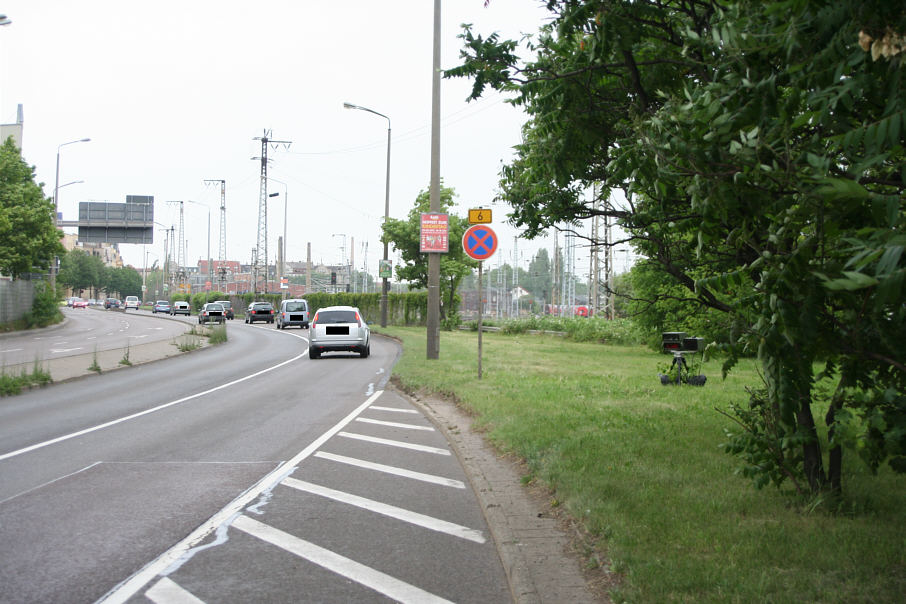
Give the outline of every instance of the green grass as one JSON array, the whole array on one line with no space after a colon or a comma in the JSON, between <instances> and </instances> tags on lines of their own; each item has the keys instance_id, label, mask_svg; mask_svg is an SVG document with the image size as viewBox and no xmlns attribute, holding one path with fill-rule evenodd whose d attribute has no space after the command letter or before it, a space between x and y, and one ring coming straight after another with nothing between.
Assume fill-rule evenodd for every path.
<instances>
[{"instance_id":1,"label":"green grass","mask_svg":"<svg viewBox=\"0 0 906 604\"><path fill-rule=\"evenodd\" d=\"M31 372L22 371L19 375L0 373L0 396L10 396L19 394L23 389L38 386L44 386L51 383L52 379L50 373L42 369L39 363L36 361Z\"/></svg>"},{"instance_id":2,"label":"green grass","mask_svg":"<svg viewBox=\"0 0 906 604\"><path fill-rule=\"evenodd\" d=\"M548 336L484 334L483 380L477 380L477 333L441 332L440 360L426 361L424 329L390 328L381 331L403 339L405 352L393 373L405 387L457 396L498 448L526 460L533 479L550 488L551 501L561 506L588 531L594 544L620 576L620 587L610 595L618 602L901 602L906 591L906 478L884 469L875 478L849 451L844 461L844 513L830 514L822 506L802 507L776 489L755 490L750 482L734 474L740 461L719 449L731 420L714 411L748 399L743 387L760 383L753 363L743 362L722 382L718 360L703 365L709 382L703 387L663 387L659 382L656 369L666 358L645 348L575 342Z\"/></svg>"}]
</instances>

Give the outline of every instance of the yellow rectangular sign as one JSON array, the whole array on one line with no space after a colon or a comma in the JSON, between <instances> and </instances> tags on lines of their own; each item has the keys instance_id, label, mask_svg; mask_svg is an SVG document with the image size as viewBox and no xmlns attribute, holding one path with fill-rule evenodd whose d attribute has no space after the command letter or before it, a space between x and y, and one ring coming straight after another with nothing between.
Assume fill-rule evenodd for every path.
<instances>
[{"instance_id":1,"label":"yellow rectangular sign","mask_svg":"<svg viewBox=\"0 0 906 604\"><path fill-rule=\"evenodd\" d=\"M492 222L492 210L481 208L479 209L470 209L468 213L468 220L469 224L487 224Z\"/></svg>"}]
</instances>

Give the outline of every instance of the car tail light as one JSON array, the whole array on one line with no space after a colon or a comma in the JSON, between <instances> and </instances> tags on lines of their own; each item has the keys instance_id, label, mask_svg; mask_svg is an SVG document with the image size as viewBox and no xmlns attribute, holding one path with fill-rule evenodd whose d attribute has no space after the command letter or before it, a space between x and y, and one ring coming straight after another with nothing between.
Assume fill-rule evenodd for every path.
<instances>
[{"instance_id":1,"label":"car tail light","mask_svg":"<svg viewBox=\"0 0 906 604\"><path fill-rule=\"evenodd\" d=\"M362 322L361 317L360 317L358 312L355 313L355 314L359 329L360 328L362 327Z\"/></svg>"}]
</instances>

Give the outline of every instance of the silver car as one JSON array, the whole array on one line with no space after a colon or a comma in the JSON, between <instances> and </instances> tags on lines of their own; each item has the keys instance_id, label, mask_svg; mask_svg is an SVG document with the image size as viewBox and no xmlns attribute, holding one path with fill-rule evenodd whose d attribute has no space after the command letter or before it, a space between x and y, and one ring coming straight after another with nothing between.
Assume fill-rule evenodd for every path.
<instances>
[{"instance_id":1,"label":"silver car","mask_svg":"<svg viewBox=\"0 0 906 604\"><path fill-rule=\"evenodd\" d=\"M310 324L309 358L318 359L323 352L343 351L358 352L363 359L370 355L370 330L358 308L349 306L333 306L319 309L315 314Z\"/></svg>"}]
</instances>

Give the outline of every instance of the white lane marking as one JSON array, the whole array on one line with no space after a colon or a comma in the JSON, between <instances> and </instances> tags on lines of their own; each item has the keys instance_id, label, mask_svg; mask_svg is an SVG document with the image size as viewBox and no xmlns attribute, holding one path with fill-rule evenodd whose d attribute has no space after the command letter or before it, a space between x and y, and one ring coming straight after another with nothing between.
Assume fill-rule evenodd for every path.
<instances>
[{"instance_id":1,"label":"white lane marking","mask_svg":"<svg viewBox=\"0 0 906 604\"><path fill-rule=\"evenodd\" d=\"M12 349L8 349L0 350L0 353L13 352L25 350L22 348L10 348Z\"/></svg>"},{"instance_id":2,"label":"white lane marking","mask_svg":"<svg viewBox=\"0 0 906 604\"><path fill-rule=\"evenodd\" d=\"M92 340L97 339L97 336L93 336L85 338L88 340Z\"/></svg>"},{"instance_id":3,"label":"white lane marking","mask_svg":"<svg viewBox=\"0 0 906 604\"><path fill-rule=\"evenodd\" d=\"M338 436L380 444L430 453L449 456L451 453L447 450L428 446L393 440L346 432L340 432Z\"/></svg>"},{"instance_id":4,"label":"white lane marking","mask_svg":"<svg viewBox=\"0 0 906 604\"><path fill-rule=\"evenodd\" d=\"M280 483L289 487L344 503L425 528L475 542L480 544L485 542L485 538L482 532L477 530L394 506L348 493L313 484L308 482L288 477Z\"/></svg>"},{"instance_id":5,"label":"white lane marking","mask_svg":"<svg viewBox=\"0 0 906 604\"><path fill-rule=\"evenodd\" d=\"M426 431L434 431L433 427L415 425L403 423L385 421L366 418L357 418L356 421L361 422L385 426L402 428L406 429Z\"/></svg>"},{"instance_id":6,"label":"white lane marking","mask_svg":"<svg viewBox=\"0 0 906 604\"><path fill-rule=\"evenodd\" d=\"M395 578L311 543L245 516L240 516L232 523L235 528L285 550L328 570L385 595L395 601L417 603L445 603L449 601Z\"/></svg>"},{"instance_id":7,"label":"white lane marking","mask_svg":"<svg viewBox=\"0 0 906 604\"><path fill-rule=\"evenodd\" d=\"M464 482L439 476L417 472L397 467L380 464L364 460L333 454L327 452L319 451L313 456L316 457L367 469L387 473L393 475L418 480L424 482L461 489L465 488Z\"/></svg>"},{"instance_id":8,"label":"white lane marking","mask_svg":"<svg viewBox=\"0 0 906 604\"><path fill-rule=\"evenodd\" d=\"M281 464L248 490L235 499L187 536L131 577L115 587L97 602L108 602L114 604L123 604L156 576L162 573L184 556L191 554L192 547L204 539L213 531L225 523L231 522L244 507L276 484L280 482L302 461L311 455L381 396L383 389L372 395L362 404L290 460Z\"/></svg>"},{"instance_id":9,"label":"white lane marking","mask_svg":"<svg viewBox=\"0 0 906 604\"><path fill-rule=\"evenodd\" d=\"M58 354L82 349L82 347L74 347L76 348L56 349L51 349L48 351L52 354Z\"/></svg>"},{"instance_id":10,"label":"white lane marking","mask_svg":"<svg viewBox=\"0 0 906 604\"><path fill-rule=\"evenodd\" d=\"M372 406L371 409L385 411L413 414L418 414L418 411L411 409L406 409L389 407L377 406Z\"/></svg>"},{"instance_id":11,"label":"white lane marking","mask_svg":"<svg viewBox=\"0 0 906 604\"><path fill-rule=\"evenodd\" d=\"M145 593L146 597L156 604L205 604L198 598L168 578L164 577Z\"/></svg>"},{"instance_id":12,"label":"white lane marking","mask_svg":"<svg viewBox=\"0 0 906 604\"><path fill-rule=\"evenodd\" d=\"M10 458L67 440L97 431L159 411L206 395L232 386L267 373L293 362L303 357L305 352L271 367L196 394L191 395L130 415L59 437L4 454L0 456L0 461Z\"/></svg>"},{"instance_id":13,"label":"white lane marking","mask_svg":"<svg viewBox=\"0 0 906 604\"><path fill-rule=\"evenodd\" d=\"M144 338L148 337L148 334L145 334L141 335L132 335L128 336L129 338L138 339Z\"/></svg>"}]
</instances>

